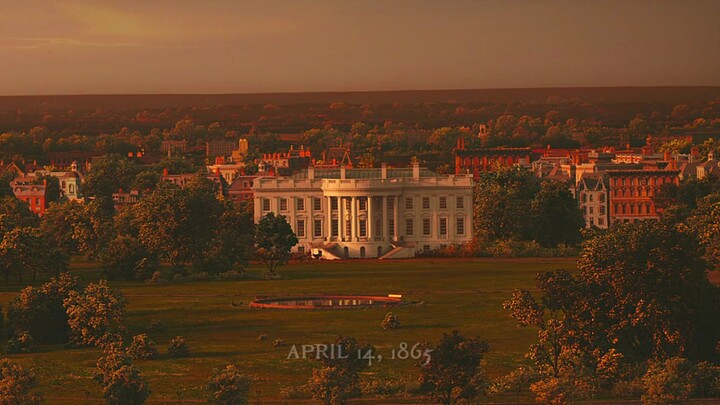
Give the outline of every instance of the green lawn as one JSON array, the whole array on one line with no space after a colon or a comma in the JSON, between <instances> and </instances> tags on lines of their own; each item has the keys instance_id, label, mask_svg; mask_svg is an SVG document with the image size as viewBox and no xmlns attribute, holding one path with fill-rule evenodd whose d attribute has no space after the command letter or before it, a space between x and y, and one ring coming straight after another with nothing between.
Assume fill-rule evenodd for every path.
<instances>
[{"instance_id":1,"label":"green lawn","mask_svg":"<svg viewBox=\"0 0 720 405\"><path fill-rule=\"evenodd\" d=\"M373 344L386 359L372 367L365 378L416 380L415 361L388 359L392 349L405 342L412 346L415 342L437 341L442 334L457 328L462 334L478 336L488 341L491 348L484 367L491 376L509 371L522 356L533 339L536 331L519 329L500 306L516 288L532 288L536 272L561 268L575 269L574 259L498 259L452 260L427 259L400 261L360 261L295 264L281 268L282 280L264 281L254 279L260 267L252 266L249 280L217 282L192 282L155 286L142 283L110 283L115 287L120 288L128 301L128 324L131 334L145 333L152 320L158 320L167 326L162 333L148 333L161 351L160 360L136 361L152 388L151 402L197 401L206 399L205 383L213 368L234 362L249 376L258 379L253 388L253 404L260 396L260 403L286 403L279 395L280 388L305 384L315 363L309 360L286 360L291 345L323 343L340 334L356 337L360 342ZM100 397L99 389L90 379L100 351L93 349L67 349L53 346L40 348L38 353L7 356L34 368L40 381L40 391L50 403L96 402ZM384 331L379 327L387 309L329 310L281 310L251 309L247 305L256 295L315 294L379 294L397 293L422 304L394 309L403 326L398 330ZM191 346L191 358L171 360L166 353L167 344L175 335L183 335ZM97 271L89 263L75 263L72 268L86 280L98 279ZM5 307L19 288L5 287L0 294L0 299ZM286 347L273 347L272 341L278 337L286 342ZM258 341L258 336L264 334L271 338L267 341Z\"/></svg>"}]
</instances>

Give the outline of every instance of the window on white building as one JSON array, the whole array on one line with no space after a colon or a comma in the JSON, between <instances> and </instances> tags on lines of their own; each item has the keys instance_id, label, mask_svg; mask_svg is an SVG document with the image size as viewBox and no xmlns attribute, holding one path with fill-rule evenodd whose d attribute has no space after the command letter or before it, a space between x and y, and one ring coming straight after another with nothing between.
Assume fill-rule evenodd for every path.
<instances>
[{"instance_id":1,"label":"window on white building","mask_svg":"<svg viewBox=\"0 0 720 405\"><path fill-rule=\"evenodd\" d=\"M262 201L262 210L265 211L270 211L270 200L266 198L263 198Z\"/></svg>"},{"instance_id":2,"label":"window on white building","mask_svg":"<svg viewBox=\"0 0 720 405\"><path fill-rule=\"evenodd\" d=\"M322 220L318 219L315 219L314 222L314 231L313 236L317 238L320 237L322 237Z\"/></svg>"},{"instance_id":3,"label":"window on white building","mask_svg":"<svg viewBox=\"0 0 720 405\"><path fill-rule=\"evenodd\" d=\"M423 235L425 236L429 236L431 232L431 226L430 219L428 218L423 218L422 222L423 224Z\"/></svg>"},{"instance_id":4,"label":"window on white building","mask_svg":"<svg viewBox=\"0 0 720 405\"><path fill-rule=\"evenodd\" d=\"M304 211L305 209L305 199L303 198L297 198L296 201L296 209L299 211Z\"/></svg>"},{"instance_id":5,"label":"window on white building","mask_svg":"<svg viewBox=\"0 0 720 405\"><path fill-rule=\"evenodd\" d=\"M388 207L388 210L391 211L394 209L395 203L395 198L393 197L388 197L387 203Z\"/></svg>"},{"instance_id":6,"label":"window on white building","mask_svg":"<svg viewBox=\"0 0 720 405\"><path fill-rule=\"evenodd\" d=\"M430 209L430 198L428 197L423 197L422 200L422 208L425 210Z\"/></svg>"},{"instance_id":7,"label":"window on white building","mask_svg":"<svg viewBox=\"0 0 720 405\"><path fill-rule=\"evenodd\" d=\"M409 197L405 199L405 209L411 210L412 208L413 210L413 198Z\"/></svg>"},{"instance_id":8,"label":"window on white building","mask_svg":"<svg viewBox=\"0 0 720 405\"><path fill-rule=\"evenodd\" d=\"M286 198L281 198L279 202L279 210L282 212L286 212L288 209L288 202Z\"/></svg>"},{"instance_id":9,"label":"window on white building","mask_svg":"<svg viewBox=\"0 0 720 405\"><path fill-rule=\"evenodd\" d=\"M456 221L456 231L457 235L464 235L465 233L465 225L464 218L457 218Z\"/></svg>"},{"instance_id":10,"label":"window on white building","mask_svg":"<svg viewBox=\"0 0 720 405\"><path fill-rule=\"evenodd\" d=\"M296 231L298 239L299 238L301 238L305 237L305 220L302 219L298 219L297 222L297 227Z\"/></svg>"},{"instance_id":11,"label":"window on white building","mask_svg":"<svg viewBox=\"0 0 720 405\"><path fill-rule=\"evenodd\" d=\"M442 209L447 209L447 197L443 196L442 196L440 197L439 198L439 208Z\"/></svg>"},{"instance_id":12,"label":"window on white building","mask_svg":"<svg viewBox=\"0 0 720 405\"><path fill-rule=\"evenodd\" d=\"M456 208L459 209L463 209L464 207L464 197L460 196L456 197Z\"/></svg>"},{"instance_id":13,"label":"window on white building","mask_svg":"<svg viewBox=\"0 0 720 405\"><path fill-rule=\"evenodd\" d=\"M413 219L409 219L406 219L405 234L412 237L414 229L413 228Z\"/></svg>"},{"instance_id":14,"label":"window on white building","mask_svg":"<svg viewBox=\"0 0 720 405\"><path fill-rule=\"evenodd\" d=\"M424 253L428 253L432 250L431 249L430 245L423 245L423 251Z\"/></svg>"},{"instance_id":15,"label":"window on white building","mask_svg":"<svg viewBox=\"0 0 720 405\"><path fill-rule=\"evenodd\" d=\"M332 222L331 226L332 228L332 235L333 237L337 237L339 235L339 231L338 226L339 228L339 223L337 219L333 219Z\"/></svg>"},{"instance_id":16,"label":"window on white building","mask_svg":"<svg viewBox=\"0 0 720 405\"><path fill-rule=\"evenodd\" d=\"M439 221L439 234L442 236L446 236L447 234L447 218L440 218Z\"/></svg>"},{"instance_id":17,"label":"window on white building","mask_svg":"<svg viewBox=\"0 0 720 405\"><path fill-rule=\"evenodd\" d=\"M367 235L367 224L366 220L362 219L360 220L359 221L359 236L364 237L368 236Z\"/></svg>"},{"instance_id":18,"label":"window on white building","mask_svg":"<svg viewBox=\"0 0 720 405\"><path fill-rule=\"evenodd\" d=\"M362 198L360 198L359 201L359 210L366 210L366 205L367 207L366 201L367 203L366 199Z\"/></svg>"},{"instance_id":19,"label":"window on white building","mask_svg":"<svg viewBox=\"0 0 720 405\"><path fill-rule=\"evenodd\" d=\"M317 211L321 211L322 209L322 200L319 198L313 198L313 210Z\"/></svg>"},{"instance_id":20,"label":"window on white building","mask_svg":"<svg viewBox=\"0 0 720 405\"><path fill-rule=\"evenodd\" d=\"M337 197L331 197L331 210L337 210L338 208L338 201Z\"/></svg>"},{"instance_id":21,"label":"window on white building","mask_svg":"<svg viewBox=\"0 0 720 405\"><path fill-rule=\"evenodd\" d=\"M389 228L388 230L389 236L395 236L394 220L393 218L389 218L388 220L388 224Z\"/></svg>"}]
</instances>

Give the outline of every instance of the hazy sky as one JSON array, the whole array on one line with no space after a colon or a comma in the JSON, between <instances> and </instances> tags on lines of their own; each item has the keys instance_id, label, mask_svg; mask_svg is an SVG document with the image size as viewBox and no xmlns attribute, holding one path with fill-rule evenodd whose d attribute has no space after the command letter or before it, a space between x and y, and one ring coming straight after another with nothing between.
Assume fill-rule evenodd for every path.
<instances>
[{"instance_id":1,"label":"hazy sky","mask_svg":"<svg viewBox=\"0 0 720 405\"><path fill-rule=\"evenodd\" d=\"M218 93L370 90L640 85L720 85L720 0L634 1L489 0L461 1L358 0L314 1L159 0L87 1L0 0L0 95L115 93Z\"/></svg>"}]
</instances>

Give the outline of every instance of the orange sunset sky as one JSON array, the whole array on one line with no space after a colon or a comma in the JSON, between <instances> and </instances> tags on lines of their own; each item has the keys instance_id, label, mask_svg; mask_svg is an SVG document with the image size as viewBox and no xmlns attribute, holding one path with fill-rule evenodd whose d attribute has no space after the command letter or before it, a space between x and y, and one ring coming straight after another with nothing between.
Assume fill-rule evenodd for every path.
<instances>
[{"instance_id":1,"label":"orange sunset sky","mask_svg":"<svg viewBox=\"0 0 720 405\"><path fill-rule=\"evenodd\" d=\"M432 1L416 0L274 1L187 0L123 1L28 1L0 0L0 95L140 93L220 93L530 87L650 85L720 85L720 1L549 1Z\"/></svg>"}]
</instances>

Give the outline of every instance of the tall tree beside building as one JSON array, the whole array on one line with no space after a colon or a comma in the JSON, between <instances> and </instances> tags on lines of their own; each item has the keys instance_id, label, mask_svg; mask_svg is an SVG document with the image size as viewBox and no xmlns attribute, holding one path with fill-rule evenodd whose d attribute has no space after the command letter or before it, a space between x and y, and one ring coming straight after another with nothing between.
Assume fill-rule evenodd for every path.
<instances>
[{"instance_id":1,"label":"tall tree beside building","mask_svg":"<svg viewBox=\"0 0 720 405\"><path fill-rule=\"evenodd\" d=\"M83 194L94 197L102 201L105 208L110 211L112 210L112 194L116 192L120 189L127 190L131 187L137 173L137 168L134 163L120 155L113 154L105 156L93 163L90 170L85 178L83 185Z\"/></svg>"},{"instance_id":2,"label":"tall tree beside building","mask_svg":"<svg viewBox=\"0 0 720 405\"><path fill-rule=\"evenodd\" d=\"M580 241L584 220L576 202L565 183L557 181L546 181L541 184L540 189L531 202L531 212L533 228L533 237L537 242L546 247L554 247L561 243L569 245L575 245Z\"/></svg>"},{"instance_id":3,"label":"tall tree beside building","mask_svg":"<svg viewBox=\"0 0 720 405\"><path fill-rule=\"evenodd\" d=\"M474 217L474 234L481 238L496 239L516 238L521 239L531 234L531 230L528 224L527 216L531 211L531 202L538 188L536 180L528 170L513 167L505 168L499 167L494 171L481 174L480 179L475 188Z\"/></svg>"},{"instance_id":4,"label":"tall tree beside building","mask_svg":"<svg viewBox=\"0 0 720 405\"><path fill-rule=\"evenodd\" d=\"M291 256L290 252L292 247L299 242L291 227L284 216L270 212L260 220L255 229L255 237L256 253L259 260L267 265L267 277L278 277L277 268L287 263Z\"/></svg>"}]
</instances>

